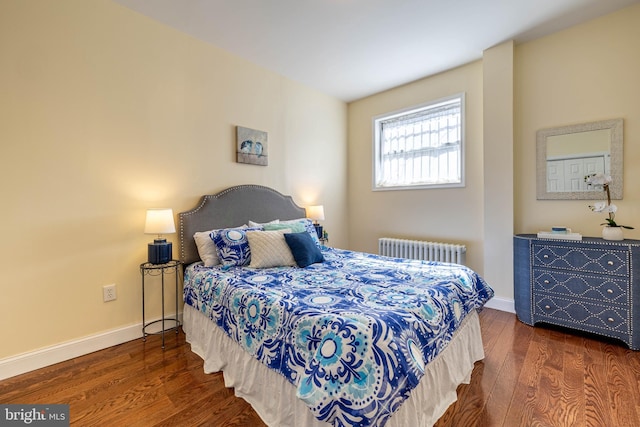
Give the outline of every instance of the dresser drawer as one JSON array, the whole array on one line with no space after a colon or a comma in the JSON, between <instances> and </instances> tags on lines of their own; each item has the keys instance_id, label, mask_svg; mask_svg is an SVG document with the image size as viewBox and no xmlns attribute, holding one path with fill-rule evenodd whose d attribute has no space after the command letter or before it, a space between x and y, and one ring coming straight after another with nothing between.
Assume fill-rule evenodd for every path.
<instances>
[{"instance_id":1,"label":"dresser drawer","mask_svg":"<svg viewBox=\"0 0 640 427\"><path fill-rule=\"evenodd\" d=\"M628 305L629 287L628 279L611 275L607 276L603 275L564 271L542 268L533 268L533 288L534 293L541 292L571 299L581 298L595 302L611 304Z\"/></svg>"},{"instance_id":2,"label":"dresser drawer","mask_svg":"<svg viewBox=\"0 0 640 427\"><path fill-rule=\"evenodd\" d=\"M583 300L576 300L540 293L534 296L534 322L543 322L604 335L629 341L629 316L627 307L591 303Z\"/></svg>"},{"instance_id":3,"label":"dresser drawer","mask_svg":"<svg viewBox=\"0 0 640 427\"><path fill-rule=\"evenodd\" d=\"M534 243L532 246L532 258L534 267L544 267L556 269L571 270L585 272L606 274L629 277L629 250L613 249L591 248L583 246L564 246L560 244L555 245L549 244Z\"/></svg>"}]
</instances>

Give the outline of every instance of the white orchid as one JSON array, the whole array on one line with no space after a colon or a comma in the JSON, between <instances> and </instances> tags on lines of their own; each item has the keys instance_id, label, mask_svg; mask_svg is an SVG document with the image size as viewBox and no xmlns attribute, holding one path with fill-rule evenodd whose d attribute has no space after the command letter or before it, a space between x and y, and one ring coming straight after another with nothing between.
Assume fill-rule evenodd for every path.
<instances>
[{"instance_id":1,"label":"white orchid","mask_svg":"<svg viewBox=\"0 0 640 427\"><path fill-rule=\"evenodd\" d=\"M603 202L597 202L593 204L595 205L589 206L592 211L597 212L605 212L609 213L610 212L615 213L617 210L617 206L613 204L607 206L607 202L601 201Z\"/></svg>"},{"instance_id":2,"label":"white orchid","mask_svg":"<svg viewBox=\"0 0 640 427\"><path fill-rule=\"evenodd\" d=\"M585 182L589 185L596 185L600 186L609 185L612 181L612 179L610 175L606 175L602 173L597 173L595 174L589 175L585 177Z\"/></svg>"},{"instance_id":3,"label":"white orchid","mask_svg":"<svg viewBox=\"0 0 640 427\"><path fill-rule=\"evenodd\" d=\"M608 218L606 218L606 222L600 225L607 225L611 227L620 227L629 229L633 229L633 227L622 225L618 225L615 221L615 214L617 211L617 206L611 203L610 191L609 186L612 181L611 176L600 173L585 176L585 182L590 185L598 186L602 186L606 193L607 201L597 202L588 207L594 212L604 212L608 213Z\"/></svg>"}]
</instances>

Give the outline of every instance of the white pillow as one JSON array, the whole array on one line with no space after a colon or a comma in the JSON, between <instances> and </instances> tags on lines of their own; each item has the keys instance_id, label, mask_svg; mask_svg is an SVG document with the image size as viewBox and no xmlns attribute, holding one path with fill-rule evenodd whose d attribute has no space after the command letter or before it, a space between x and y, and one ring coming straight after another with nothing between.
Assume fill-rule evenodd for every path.
<instances>
[{"instance_id":1,"label":"white pillow","mask_svg":"<svg viewBox=\"0 0 640 427\"><path fill-rule=\"evenodd\" d=\"M251 253L251 259L249 267L254 268L265 268L283 266L295 266L296 262L284 237L284 233L290 233L291 229L281 229L283 230L265 231L248 231L246 234L248 240Z\"/></svg>"},{"instance_id":2,"label":"white pillow","mask_svg":"<svg viewBox=\"0 0 640 427\"><path fill-rule=\"evenodd\" d=\"M217 252L216 245L210 237L210 233L214 230L209 231L201 232L197 232L194 234L194 238L200 258L204 263L205 267L212 267L221 263L220 262Z\"/></svg>"}]
</instances>

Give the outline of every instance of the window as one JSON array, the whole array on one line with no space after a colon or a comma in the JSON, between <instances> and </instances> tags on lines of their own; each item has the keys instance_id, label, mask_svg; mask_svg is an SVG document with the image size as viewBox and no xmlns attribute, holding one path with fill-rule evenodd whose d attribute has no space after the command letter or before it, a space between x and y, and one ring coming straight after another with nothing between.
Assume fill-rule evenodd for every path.
<instances>
[{"instance_id":1,"label":"window","mask_svg":"<svg viewBox=\"0 0 640 427\"><path fill-rule=\"evenodd\" d=\"M463 152L464 124L464 94L460 94L424 105L374 118L374 190L382 190L418 188L464 187L464 163Z\"/></svg>"}]
</instances>

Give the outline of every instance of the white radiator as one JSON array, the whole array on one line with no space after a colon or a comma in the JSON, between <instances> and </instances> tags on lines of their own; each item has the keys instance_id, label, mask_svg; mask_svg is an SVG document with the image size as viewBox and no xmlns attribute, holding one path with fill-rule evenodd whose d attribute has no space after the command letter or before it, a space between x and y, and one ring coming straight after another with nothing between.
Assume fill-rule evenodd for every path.
<instances>
[{"instance_id":1,"label":"white radiator","mask_svg":"<svg viewBox=\"0 0 640 427\"><path fill-rule=\"evenodd\" d=\"M465 264L466 246L457 244L444 243L392 238L379 238L379 254L384 256L431 261L437 261L461 264Z\"/></svg>"}]
</instances>

